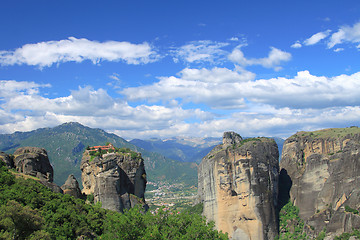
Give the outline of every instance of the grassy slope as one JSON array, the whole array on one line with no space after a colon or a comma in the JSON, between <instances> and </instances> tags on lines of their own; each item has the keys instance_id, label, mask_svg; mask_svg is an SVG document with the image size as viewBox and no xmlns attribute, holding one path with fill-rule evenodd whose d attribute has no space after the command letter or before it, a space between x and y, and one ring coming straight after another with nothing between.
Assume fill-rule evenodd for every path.
<instances>
[{"instance_id":1,"label":"grassy slope","mask_svg":"<svg viewBox=\"0 0 360 240\"><path fill-rule=\"evenodd\" d=\"M349 127L347 128L334 128L324 129L316 131L307 132L303 131L298 132L292 136L290 137L306 137L308 136L314 138L314 139L319 138L341 138L347 136L347 135L358 134L360 133L360 128L356 127Z\"/></svg>"}]
</instances>

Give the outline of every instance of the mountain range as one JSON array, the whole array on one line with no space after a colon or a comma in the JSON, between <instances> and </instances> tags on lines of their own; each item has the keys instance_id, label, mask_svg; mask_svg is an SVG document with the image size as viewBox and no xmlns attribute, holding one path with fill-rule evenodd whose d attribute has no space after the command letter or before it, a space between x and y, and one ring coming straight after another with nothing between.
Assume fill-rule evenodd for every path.
<instances>
[{"instance_id":1,"label":"mountain range","mask_svg":"<svg viewBox=\"0 0 360 240\"><path fill-rule=\"evenodd\" d=\"M148 181L158 182L181 183L191 186L197 185L197 165L201 162L202 158L221 142L221 138L195 138L175 137L163 140L159 139L140 140L135 138L129 142L122 138L114 134L108 133L101 129L90 128L82 125L76 122L70 122L51 128L42 128L27 132L16 132L12 134L0 134L0 151L12 154L17 148L26 146L46 148L50 161L55 170L54 175L54 182L61 186L70 174L74 174L77 179L81 180L80 164L83 152L87 146L103 145L108 142L112 143L116 147L120 148L124 147L141 153L144 159L147 176ZM280 138L274 138L278 145L280 154L284 140Z\"/></svg>"},{"instance_id":2,"label":"mountain range","mask_svg":"<svg viewBox=\"0 0 360 240\"><path fill-rule=\"evenodd\" d=\"M185 162L194 162L198 164L200 163L202 158L209 152L211 151L213 147L217 145L221 142L221 138L188 138L174 137L166 140L156 139L143 140L139 139L134 139L129 142L148 151L157 152L169 158L180 161Z\"/></svg>"},{"instance_id":3,"label":"mountain range","mask_svg":"<svg viewBox=\"0 0 360 240\"><path fill-rule=\"evenodd\" d=\"M154 138L148 140L134 139L129 142L148 151L154 152L158 152L166 157L180 161L187 162L194 162L200 164L202 158L208 154L214 147L222 142L222 138L215 138L211 137L205 138L194 138L176 137L171 138L163 140ZM282 148L285 140L281 138L273 137L278 146L279 152L279 156L281 156ZM249 137L244 137L245 139Z\"/></svg>"},{"instance_id":4,"label":"mountain range","mask_svg":"<svg viewBox=\"0 0 360 240\"><path fill-rule=\"evenodd\" d=\"M17 148L26 146L46 148L50 161L55 170L54 173L54 182L61 186L70 174L74 174L75 177L80 180L81 178L80 164L83 152L87 146L103 145L108 142L112 143L116 147L121 148L123 147L140 152L144 160L147 173L147 181L162 182L166 181L170 183L175 182L182 182L189 185L196 185L197 181L197 165L193 163L177 161L164 156L158 153L147 151L128 142L124 139L114 134L108 133L103 130L91 128L87 127L75 122L69 122L53 128L43 128L28 132L16 132L12 134L0 134L0 151L12 154Z\"/></svg>"}]
</instances>

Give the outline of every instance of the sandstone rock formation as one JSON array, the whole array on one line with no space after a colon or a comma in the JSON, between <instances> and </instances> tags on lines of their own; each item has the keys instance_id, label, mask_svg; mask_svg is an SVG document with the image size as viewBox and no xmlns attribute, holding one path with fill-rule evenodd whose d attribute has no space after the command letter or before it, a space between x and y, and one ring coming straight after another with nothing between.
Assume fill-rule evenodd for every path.
<instances>
[{"instance_id":1,"label":"sandstone rock formation","mask_svg":"<svg viewBox=\"0 0 360 240\"><path fill-rule=\"evenodd\" d=\"M278 192L278 149L274 140L266 138L256 138L243 140L240 135L233 132L225 132L223 138L223 143L215 147L208 155L203 158L198 170L198 196L204 207L203 213L207 219L215 221L217 229L228 233L232 239L274 239L278 232L277 215L276 207Z\"/></svg>"},{"instance_id":2,"label":"sandstone rock formation","mask_svg":"<svg viewBox=\"0 0 360 240\"><path fill-rule=\"evenodd\" d=\"M44 180L49 182L53 182L53 169L50 163L46 150L42 148L32 147L23 147L18 149L14 153L14 164L17 171L32 176L37 177L41 180Z\"/></svg>"},{"instance_id":3,"label":"sandstone rock formation","mask_svg":"<svg viewBox=\"0 0 360 240\"><path fill-rule=\"evenodd\" d=\"M146 174L143 160L140 153L130 152L124 152L108 153L101 156L91 156L89 151L85 151L82 160L81 164L83 191L85 195L93 194L95 203L100 201L103 208L118 211L123 211L123 209L128 209L139 203L146 207L144 195L146 184Z\"/></svg>"},{"instance_id":4,"label":"sandstone rock formation","mask_svg":"<svg viewBox=\"0 0 360 240\"><path fill-rule=\"evenodd\" d=\"M81 190L80 190L78 181L76 179L73 174L70 174L64 185L61 186L61 190L62 189L64 194L68 194L75 197L76 198L81 198L82 196Z\"/></svg>"},{"instance_id":5,"label":"sandstone rock formation","mask_svg":"<svg viewBox=\"0 0 360 240\"><path fill-rule=\"evenodd\" d=\"M284 144L280 166L282 170L283 179L289 179L280 183L280 185L288 185L291 191L283 196L288 195L293 203L299 207L299 215L305 222L305 231L312 236L317 236L325 227L329 236L339 235L344 232L351 232L353 228L360 228L360 215L351 213L344 208L359 210L360 204L360 129L356 127L351 128L335 129L328 129L312 132L299 132L286 140Z\"/></svg>"}]
</instances>

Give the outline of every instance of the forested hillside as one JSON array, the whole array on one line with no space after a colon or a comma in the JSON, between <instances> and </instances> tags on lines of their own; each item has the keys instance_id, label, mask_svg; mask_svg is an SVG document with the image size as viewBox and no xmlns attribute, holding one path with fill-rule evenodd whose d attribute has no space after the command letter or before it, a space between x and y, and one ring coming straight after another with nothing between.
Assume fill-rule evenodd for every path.
<instances>
[{"instance_id":1,"label":"forested hillside","mask_svg":"<svg viewBox=\"0 0 360 240\"><path fill-rule=\"evenodd\" d=\"M71 122L52 128L43 128L28 132L16 132L12 134L0 134L0 150L9 153L13 153L17 148L28 146L45 148L48 153L50 161L55 170L54 173L54 182L61 186L70 174L74 174L77 179L81 179L80 164L83 152L87 146L104 145L108 142L112 143L116 147L121 148L125 147L140 152L144 158L148 179L150 181L158 182L162 181L175 182L182 182L188 185L196 185L197 181L197 171L196 167L190 163L181 162L167 158L158 153L147 151L128 142L124 139L114 134L107 133L103 130L90 128L75 122Z\"/></svg>"},{"instance_id":2,"label":"forested hillside","mask_svg":"<svg viewBox=\"0 0 360 240\"><path fill-rule=\"evenodd\" d=\"M180 213L160 210L156 215L149 212L143 213L143 209L135 208L122 214L100 208L101 204L95 205L88 201L57 193L53 193L49 189L37 182L37 178L26 179L21 176L15 178L12 172L5 167L4 163L0 160L0 239L76 239L80 237L84 239L227 239L227 236L214 230L213 223L208 223L199 213L195 213L190 210Z\"/></svg>"}]
</instances>

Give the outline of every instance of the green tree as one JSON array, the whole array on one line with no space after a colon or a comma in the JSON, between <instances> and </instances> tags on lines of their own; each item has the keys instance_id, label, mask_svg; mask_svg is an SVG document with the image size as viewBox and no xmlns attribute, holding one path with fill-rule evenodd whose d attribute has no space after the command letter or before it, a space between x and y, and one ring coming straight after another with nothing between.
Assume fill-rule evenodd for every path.
<instances>
[{"instance_id":1,"label":"green tree","mask_svg":"<svg viewBox=\"0 0 360 240\"><path fill-rule=\"evenodd\" d=\"M10 200L7 204L0 207L0 227L2 232L6 232L11 233L12 239L25 239L36 231L41 229L43 222L42 218L38 211L34 210L27 206L23 206L14 200Z\"/></svg>"},{"instance_id":2,"label":"green tree","mask_svg":"<svg viewBox=\"0 0 360 240\"><path fill-rule=\"evenodd\" d=\"M183 213L177 214L173 212L161 209L155 214L148 212L145 214L141 212L141 208L134 208L124 212L124 214L109 212L104 224L104 233L101 237L101 239L124 239L128 240L139 239L141 240L152 239L228 239L227 235L219 232L214 229L214 222L208 224L203 216L196 214Z\"/></svg>"},{"instance_id":3,"label":"green tree","mask_svg":"<svg viewBox=\"0 0 360 240\"><path fill-rule=\"evenodd\" d=\"M308 239L307 235L303 232L304 224L303 220L299 217L299 211L298 207L294 206L292 202L290 201L285 205L283 206L279 214L279 239Z\"/></svg>"}]
</instances>

